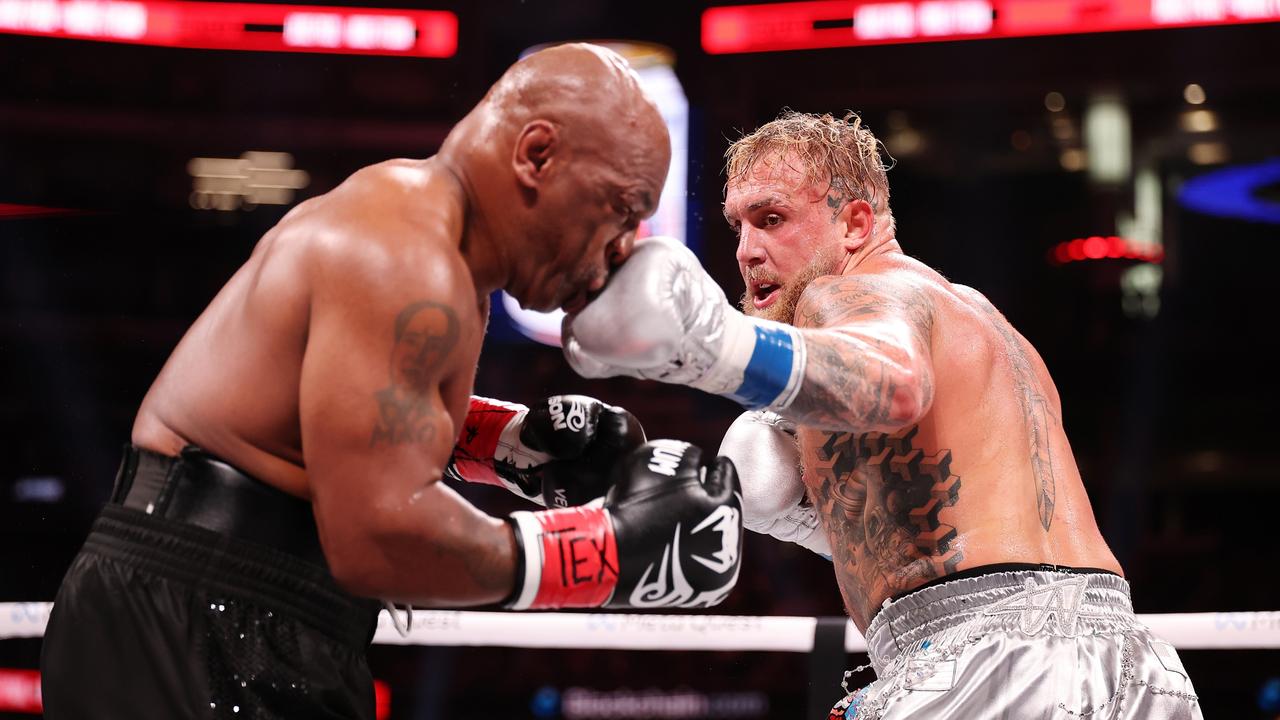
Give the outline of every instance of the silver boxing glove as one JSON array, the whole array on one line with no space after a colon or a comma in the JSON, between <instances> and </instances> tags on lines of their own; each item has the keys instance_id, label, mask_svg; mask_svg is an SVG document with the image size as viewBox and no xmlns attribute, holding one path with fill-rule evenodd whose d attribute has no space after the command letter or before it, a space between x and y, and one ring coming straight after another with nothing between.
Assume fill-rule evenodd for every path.
<instances>
[{"instance_id":1,"label":"silver boxing glove","mask_svg":"<svg viewBox=\"0 0 1280 720\"><path fill-rule=\"evenodd\" d=\"M743 525L747 529L800 545L830 560L831 552L828 538L820 525L816 510L806 499L794 422L768 411L748 411L737 418L727 431L718 454L731 459L737 469L742 491Z\"/></svg>"},{"instance_id":2,"label":"silver boxing glove","mask_svg":"<svg viewBox=\"0 0 1280 720\"><path fill-rule=\"evenodd\" d=\"M685 385L727 396L751 408L786 408L798 392L805 362L804 343L799 330L788 325L746 316L732 306L717 283L706 273L693 253L676 239L652 236L636 243L631 256L615 273L601 293L575 315L566 317L562 333L564 353L571 366L586 378L623 375Z\"/></svg>"}]
</instances>

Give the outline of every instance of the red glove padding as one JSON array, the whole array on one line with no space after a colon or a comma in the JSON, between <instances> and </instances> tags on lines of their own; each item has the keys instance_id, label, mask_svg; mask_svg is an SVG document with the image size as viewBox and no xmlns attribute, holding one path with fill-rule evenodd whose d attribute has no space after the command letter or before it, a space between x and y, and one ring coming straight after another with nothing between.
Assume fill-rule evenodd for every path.
<instances>
[{"instance_id":1,"label":"red glove padding","mask_svg":"<svg viewBox=\"0 0 1280 720\"><path fill-rule=\"evenodd\" d=\"M613 464L644 441L644 431L637 419L627 411L585 396L569 395L548 397L531 407L473 396L446 474L454 479L502 486L514 493L544 505L562 507L579 505L604 496Z\"/></svg>"}]
</instances>

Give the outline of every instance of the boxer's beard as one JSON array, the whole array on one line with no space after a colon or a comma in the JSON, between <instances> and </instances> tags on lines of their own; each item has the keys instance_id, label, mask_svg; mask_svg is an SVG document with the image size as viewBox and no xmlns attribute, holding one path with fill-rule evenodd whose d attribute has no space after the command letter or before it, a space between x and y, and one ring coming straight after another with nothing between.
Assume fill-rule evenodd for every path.
<instances>
[{"instance_id":1,"label":"boxer's beard","mask_svg":"<svg viewBox=\"0 0 1280 720\"><path fill-rule=\"evenodd\" d=\"M781 288L779 298L768 307L761 309L755 308L749 288L757 273L750 271L748 277L749 284L740 301L740 307L744 313L750 316L794 325L794 313L803 292L811 282L821 277L833 274L835 270L835 262L824 253L820 253L817 257L802 269L788 282ZM759 273L763 279L772 279L763 273Z\"/></svg>"}]
</instances>

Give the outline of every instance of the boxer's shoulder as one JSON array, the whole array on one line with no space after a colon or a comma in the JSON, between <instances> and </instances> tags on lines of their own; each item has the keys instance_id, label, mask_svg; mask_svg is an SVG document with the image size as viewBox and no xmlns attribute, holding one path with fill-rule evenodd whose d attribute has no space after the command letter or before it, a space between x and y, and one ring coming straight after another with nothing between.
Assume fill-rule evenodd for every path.
<instances>
[{"instance_id":1,"label":"boxer's shoulder","mask_svg":"<svg viewBox=\"0 0 1280 720\"><path fill-rule=\"evenodd\" d=\"M953 294L968 305L976 309L986 312L994 312L996 309L989 299L980 291L972 287L956 283L950 285Z\"/></svg>"},{"instance_id":2,"label":"boxer's shoulder","mask_svg":"<svg viewBox=\"0 0 1280 720\"><path fill-rule=\"evenodd\" d=\"M413 290L475 306L476 286L469 266L460 248L461 223L448 208L452 203L438 202L428 183L425 194L416 195L413 188L395 184L388 185L384 177L368 184L378 192L347 189L347 183L289 214L263 242L278 259L293 257L296 269L313 290L338 290L347 287L376 294L381 289L391 293Z\"/></svg>"},{"instance_id":3,"label":"boxer's shoulder","mask_svg":"<svg viewBox=\"0 0 1280 720\"><path fill-rule=\"evenodd\" d=\"M907 313L909 317L927 323L931 317L933 302L928 289L927 279L909 271L895 269L881 272L862 272L821 277L811 282L801 295L795 311L795 324L800 327L830 327Z\"/></svg>"},{"instance_id":4,"label":"boxer's shoulder","mask_svg":"<svg viewBox=\"0 0 1280 720\"><path fill-rule=\"evenodd\" d=\"M452 256L461 261L460 244L465 221L466 202L455 177L428 161L393 160L361 168L332 190L302 204L282 220L276 230L291 241L320 251L348 252L376 256L379 252L390 253L407 262L429 258Z\"/></svg>"}]
</instances>

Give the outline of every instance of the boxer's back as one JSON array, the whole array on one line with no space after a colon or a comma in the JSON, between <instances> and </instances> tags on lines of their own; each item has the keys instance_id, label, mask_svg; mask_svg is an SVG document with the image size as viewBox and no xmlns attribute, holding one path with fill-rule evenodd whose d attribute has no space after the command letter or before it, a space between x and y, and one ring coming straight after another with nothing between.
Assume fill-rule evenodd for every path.
<instances>
[{"instance_id":1,"label":"boxer's back","mask_svg":"<svg viewBox=\"0 0 1280 720\"><path fill-rule=\"evenodd\" d=\"M335 190L297 206L258 243L248 261L231 278L182 338L144 399L134 424L133 443L172 456L189 444L197 445L273 486L304 498L309 495L301 442L299 391L313 291L319 282L341 293L345 284L376 283L376 277L353 277L380 263L398 263L424 249L457 257L457 238L440 231L439 208L448 204L435 197L433 171L423 162L393 161L362 169ZM471 376L442 388L452 415L464 413ZM343 279L344 259L359 255L361 263L347 266L353 276ZM480 349L476 346L466 353L472 360Z\"/></svg>"},{"instance_id":2,"label":"boxer's back","mask_svg":"<svg viewBox=\"0 0 1280 720\"><path fill-rule=\"evenodd\" d=\"M978 291L950 283L926 266L896 252L871 259L858 273L872 273L900 295L913 298L932 324L933 403L920 423L893 434L826 433L802 428L805 480L830 536L837 576L852 617L863 628L885 598L903 593L932 579L972 567L1000 563L1040 563L1121 571L1099 532L1063 427L1058 391L1037 352Z\"/></svg>"}]
</instances>

